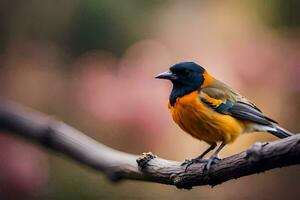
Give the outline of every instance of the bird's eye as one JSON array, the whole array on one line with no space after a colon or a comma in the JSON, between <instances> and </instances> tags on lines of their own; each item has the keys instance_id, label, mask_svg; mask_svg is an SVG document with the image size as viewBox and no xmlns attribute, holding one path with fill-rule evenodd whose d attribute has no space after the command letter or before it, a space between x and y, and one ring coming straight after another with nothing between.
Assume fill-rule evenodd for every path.
<instances>
[{"instance_id":1,"label":"bird's eye","mask_svg":"<svg viewBox=\"0 0 300 200\"><path fill-rule=\"evenodd\" d=\"M183 70L182 72L181 70L181 75L186 76L187 76L191 73L190 72L189 70Z\"/></svg>"}]
</instances>

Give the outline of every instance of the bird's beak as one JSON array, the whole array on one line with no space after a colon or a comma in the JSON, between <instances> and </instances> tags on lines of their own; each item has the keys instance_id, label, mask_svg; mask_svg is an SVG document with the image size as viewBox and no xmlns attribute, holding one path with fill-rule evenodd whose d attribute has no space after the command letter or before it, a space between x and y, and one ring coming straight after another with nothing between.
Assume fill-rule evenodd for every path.
<instances>
[{"instance_id":1,"label":"bird's beak","mask_svg":"<svg viewBox=\"0 0 300 200\"><path fill-rule=\"evenodd\" d=\"M177 76L174 74L169 70L164 72L163 72L159 74L154 78L158 79L162 79L173 80L177 79Z\"/></svg>"}]
</instances>

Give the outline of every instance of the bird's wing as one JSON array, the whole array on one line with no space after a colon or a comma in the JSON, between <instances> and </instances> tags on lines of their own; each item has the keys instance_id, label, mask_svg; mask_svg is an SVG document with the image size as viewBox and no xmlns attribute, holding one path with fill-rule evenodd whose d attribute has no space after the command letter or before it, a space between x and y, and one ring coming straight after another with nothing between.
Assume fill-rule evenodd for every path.
<instances>
[{"instance_id":1,"label":"bird's wing","mask_svg":"<svg viewBox=\"0 0 300 200\"><path fill-rule=\"evenodd\" d=\"M200 90L199 97L201 101L216 111L223 114L231 115L236 118L244 120L248 120L259 124L266 125L271 125L271 123L277 123L277 122L267 117L251 102L242 96L235 92L229 87L224 84L220 85L204 88Z\"/></svg>"}]
</instances>

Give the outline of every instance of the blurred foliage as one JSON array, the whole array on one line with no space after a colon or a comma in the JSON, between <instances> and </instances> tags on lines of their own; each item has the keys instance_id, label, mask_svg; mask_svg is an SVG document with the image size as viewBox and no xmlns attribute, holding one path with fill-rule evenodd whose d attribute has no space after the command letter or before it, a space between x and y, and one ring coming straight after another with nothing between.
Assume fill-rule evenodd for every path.
<instances>
[{"instance_id":1,"label":"blurred foliage","mask_svg":"<svg viewBox=\"0 0 300 200\"><path fill-rule=\"evenodd\" d=\"M0 20L1 25L0 42L2 50L5 45L5 41L7 41L11 35L21 35L33 39L49 40L69 50L75 57L90 50L97 49L108 50L119 55L131 44L135 41L141 38L142 35L147 35L147 28L149 20L155 9L163 4L167 3L167 1L161 2L157 0L127 0L123 1L95 0L77 0L73 1L69 0L61 1L55 0L44 0L42 4L40 0L31 0L25 1L14 0L10 1L1 1L0 6Z\"/></svg>"},{"instance_id":2,"label":"blurred foliage","mask_svg":"<svg viewBox=\"0 0 300 200\"><path fill-rule=\"evenodd\" d=\"M266 0L264 1L256 0L251 2L255 4L255 8L258 10L258 14L259 14L262 21L274 28L279 29L283 28L286 29L299 29L300 27L300 1L296 0Z\"/></svg>"},{"instance_id":3,"label":"blurred foliage","mask_svg":"<svg viewBox=\"0 0 300 200\"><path fill-rule=\"evenodd\" d=\"M120 56L129 45L145 36L149 36L148 26L157 9L169 4L171 1L147 0L130 0L120 1L98 0L77 0L73 1L69 0L62 1L44 0L42 4L39 0L29 0L25 1L15 0L10 1L0 1L0 49L2 53L5 46L5 42L10 38L11 34L23 35L33 39L44 39L51 40L69 51L74 57L90 50L97 49L101 49L110 51ZM275 28L299 28L300 24L300 2L295 0L270 0L262 1L256 0L251 2L263 22Z\"/></svg>"},{"instance_id":4,"label":"blurred foliage","mask_svg":"<svg viewBox=\"0 0 300 200\"><path fill-rule=\"evenodd\" d=\"M71 36L70 47L75 54L79 55L91 49L102 49L111 51L120 55L131 44L135 41L141 38L141 36L147 34L147 26L149 23L149 19L154 9L158 6L157 1L137 0L117 1L107 1L85 0L80 2L79 7L77 11L77 15L74 21L74 28Z\"/></svg>"}]
</instances>

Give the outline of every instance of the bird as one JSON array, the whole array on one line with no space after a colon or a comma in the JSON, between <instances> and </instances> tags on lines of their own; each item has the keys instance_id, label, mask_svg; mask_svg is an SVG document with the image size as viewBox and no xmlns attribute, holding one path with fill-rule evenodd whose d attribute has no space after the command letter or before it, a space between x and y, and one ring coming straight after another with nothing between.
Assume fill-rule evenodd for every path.
<instances>
[{"instance_id":1,"label":"bird","mask_svg":"<svg viewBox=\"0 0 300 200\"><path fill-rule=\"evenodd\" d=\"M210 145L209 148L196 158L189 160L185 160L182 164L186 172L191 164L198 163L205 163L204 170L210 171L211 166L219 161L218 155L225 145L232 143L243 133L260 132L268 132L279 138L285 138L294 134L279 126L276 121L266 116L256 105L233 89L229 86L213 77L211 74L200 65L194 62L179 62L170 67L167 71L158 74L155 78L160 79L165 79L171 81L173 86L169 98L168 107L171 113L173 120L180 128L193 137ZM205 161L204 156L216 148L218 143L221 143L214 153Z\"/></svg>"}]
</instances>

